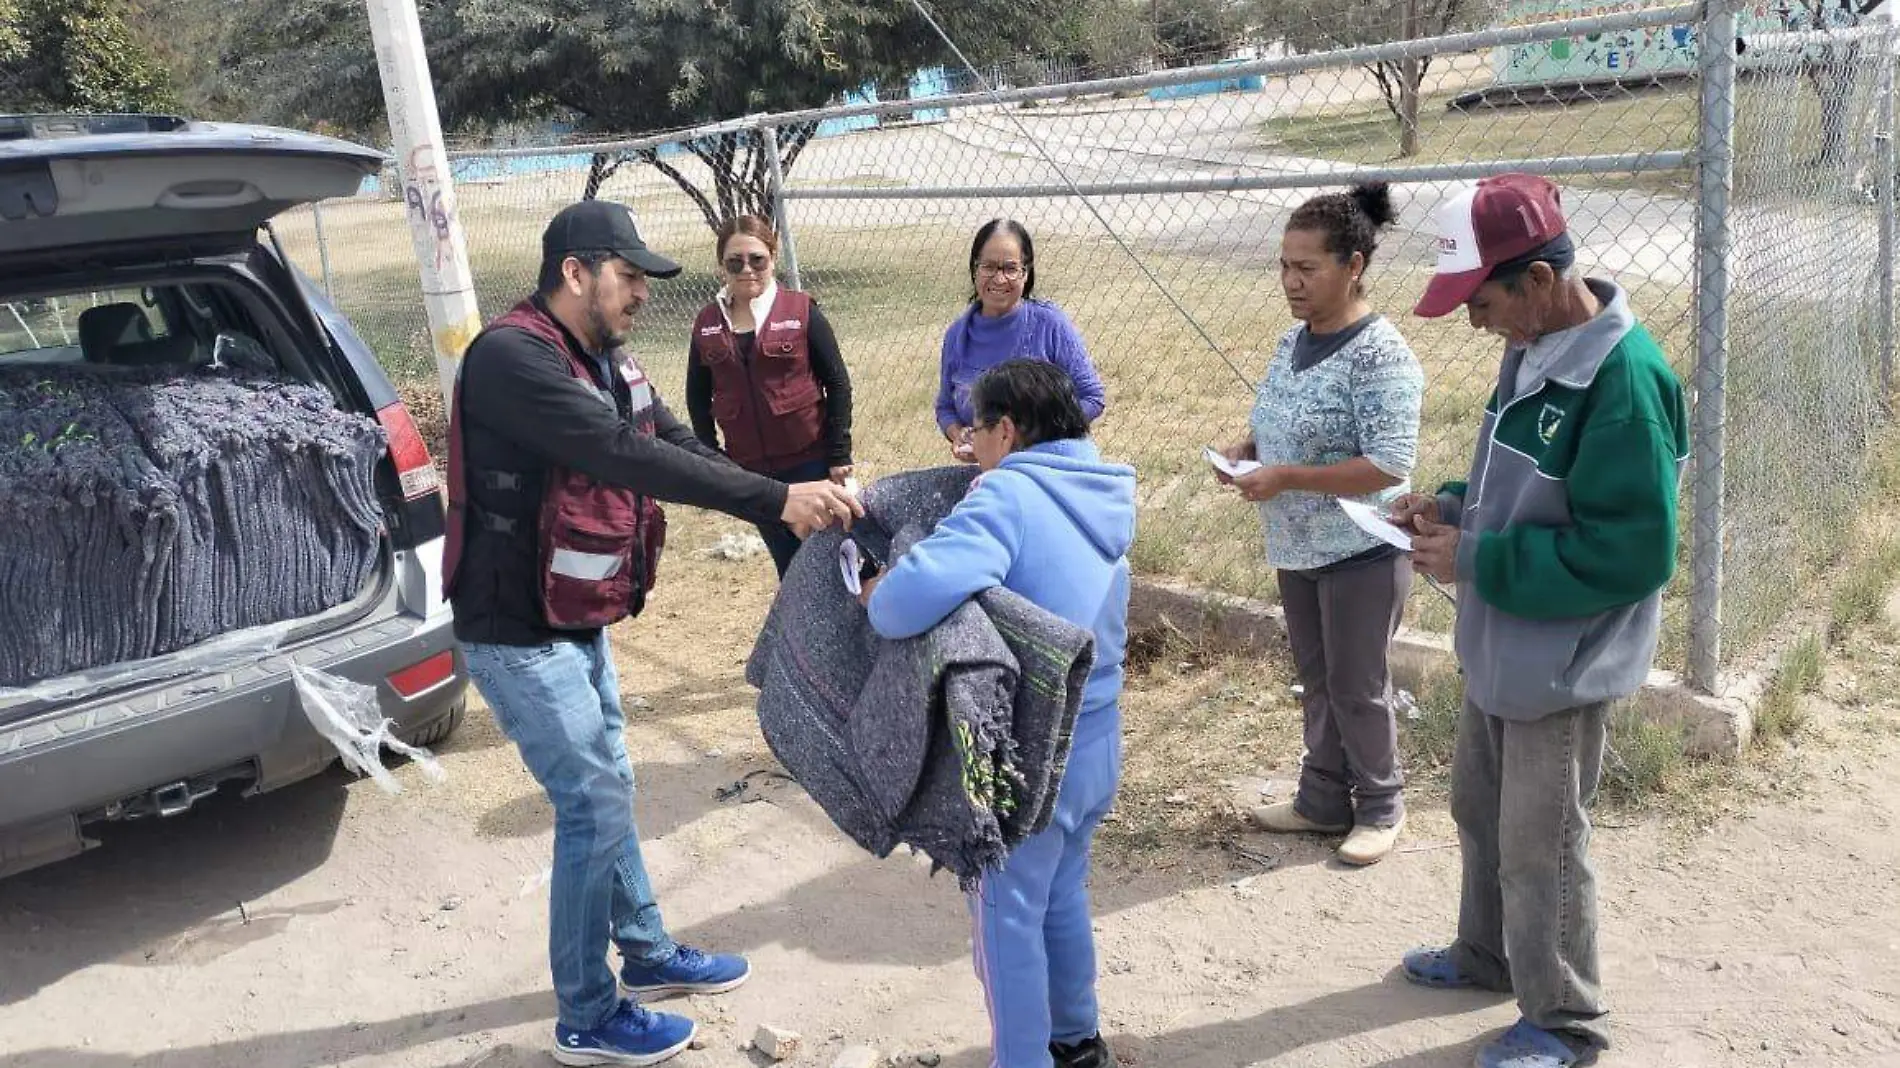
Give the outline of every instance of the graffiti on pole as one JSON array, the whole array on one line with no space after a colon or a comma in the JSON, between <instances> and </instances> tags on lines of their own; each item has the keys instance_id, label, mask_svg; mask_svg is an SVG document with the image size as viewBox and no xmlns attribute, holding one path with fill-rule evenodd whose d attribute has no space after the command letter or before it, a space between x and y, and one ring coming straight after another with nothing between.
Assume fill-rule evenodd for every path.
<instances>
[{"instance_id":1,"label":"graffiti on pole","mask_svg":"<svg viewBox=\"0 0 1900 1068\"><path fill-rule=\"evenodd\" d=\"M421 145L410 152L405 172L404 199L411 226L419 222L427 229L433 250L433 264L436 271L440 271L452 256L453 205L447 189L443 185L434 162L436 148L432 145Z\"/></svg>"}]
</instances>

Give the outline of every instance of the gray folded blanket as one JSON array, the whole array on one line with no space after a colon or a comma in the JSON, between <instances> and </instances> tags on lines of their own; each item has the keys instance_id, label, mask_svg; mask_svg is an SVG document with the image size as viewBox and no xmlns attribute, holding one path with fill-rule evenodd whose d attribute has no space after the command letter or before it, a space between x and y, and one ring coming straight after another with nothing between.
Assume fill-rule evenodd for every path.
<instances>
[{"instance_id":1,"label":"gray folded blanket","mask_svg":"<svg viewBox=\"0 0 1900 1068\"><path fill-rule=\"evenodd\" d=\"M837 553L847 534L826 530L809 538L790 566L746 667L746 680L760 690L758 710L762 731L774 754L842 831L881 858L901 844L923 852L972 890L984 872L1000 866L1013 846L1049 825L1094 652L1092 635L1006 589L994 588L965 603L932 630L909 640L879 639L841 577ZM867 515L850 534L875 558L895 560L946 516L968 489L974 469L960 465L881 478L863 496Z\"/></svg>"},{"instance_id":2,"label":"gray folded blanket","mask_svg":"<svg viewBox=\"0 0 1900 1068\"><path fill-rule=\"evenodd\" d=\"M358 596L382 564L382 516L374 479L387 439L375 419L340 410L324 388L266 376L206 370L31 365L0 369L0 546L0 687L22 686L68 673L171 653L228 632L317 614Z\"/></svg>"}]
</instances>

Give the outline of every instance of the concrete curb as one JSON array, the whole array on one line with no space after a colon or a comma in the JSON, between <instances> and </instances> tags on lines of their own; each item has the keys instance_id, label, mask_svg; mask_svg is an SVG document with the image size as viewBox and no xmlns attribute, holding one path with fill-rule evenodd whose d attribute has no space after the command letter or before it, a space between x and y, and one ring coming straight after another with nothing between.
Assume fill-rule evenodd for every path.
<instances>
[{"instance_id":1,"label":"concrete curb","mask_svg":"<svg viewBox=\"0 0 1900 1068\"><path fill-rule=\"evenodd\" d=\"M1284 615L1278 605L1177 583L1137 578L1132 589L1130 632L1154 628L1172 629L1230 652L1285 647ZM1681 730L1686 754L1729 761L1738 757L1751 741L1755 708L1765 688L1765 675L1743 674L1724 679L1722 696L1702 695L1674 672L1652 671L1646 684L1632 700L1648 719ZM1417 692L1425 678L1457 669L1455 657L1448 637L1402 629L1394 640L1390 656L1396 684Z\"/></svg>"}]
</instances>

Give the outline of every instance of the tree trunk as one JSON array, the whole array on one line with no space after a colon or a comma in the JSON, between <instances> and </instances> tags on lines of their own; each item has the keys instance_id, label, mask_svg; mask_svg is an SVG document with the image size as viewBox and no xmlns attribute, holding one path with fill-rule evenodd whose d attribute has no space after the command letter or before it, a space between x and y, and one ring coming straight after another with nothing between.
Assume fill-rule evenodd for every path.
<instances>
[{"instance_id":1,"label":"tree trunk","mask_svg":"<svg viewBox=\"0 0 1900 1068\"><path fill-rule=\"evenodd\" d=\"M755 139L742 154L740 137L760 138L756 132L722 134L689 142L684 147L708 167L712 180L712 189L710 197L677 169L663 163L654 151L641 152L640 159L664 173L693 198L710 228L715 231L727 220L742 214L756 215L776 225L769 187L769 173L761 144ZM804 131L803 139L793 140L790 152L784 155L781 165L787 171L811 134Z\"/></svg>"},{"instance_id":2,"label":"tree trunk","mask_svg":"<svg viewBox=\"0 0 1900 1068\"><path fill-rule=\"evenodd\" d=\"M1418 155L1420 148L1420 133L1419 126L1423 72L1423 61L1416 59L1402 61L1399 79L1399 89L1400 157L1409 159Z\"/></svg>"},{"instance_id":3,"label":"tree trunk","mask_svg":"<svg viewBox=\"0 0 1900 1068\"><path fill-rule=\"evenodd\" d=\"M1421 88L1426 60L1415 58L1401 61L1398 65L1400 142L1399 157L1407 160L1417 155L1420 149L1419 120ZM1405 0L1402 34L1404 40L1415 40L1420 34L1419 0Z\"/></svg>"},{"instance_id":4,"label":"tree trunk","mask_svg":"<svg viewBox=\"0 0 1900 1068\"><path fill-rule=\"evenodd\" d=\"M604 183L617 171L624 161L626 157L596 152L592 157L587 180L582 199L587 200L596 199Z\"/></svg>"}]
</instances>

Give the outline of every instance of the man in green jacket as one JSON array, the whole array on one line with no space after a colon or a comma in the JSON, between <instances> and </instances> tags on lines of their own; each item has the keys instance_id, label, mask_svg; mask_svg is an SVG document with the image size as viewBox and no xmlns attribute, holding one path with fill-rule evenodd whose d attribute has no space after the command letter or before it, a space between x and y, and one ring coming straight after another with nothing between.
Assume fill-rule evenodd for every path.
<instances>
[{"instance_id":1,"label":"man in green jacket","mask_svg":"<svg viewBox=\"0 0 1900 1068\"><path fill-rule=\"evenodd\" d=\"M1561 1068L1590 1062L1608 1042L1599 980L1595 880L1588 856L1589 807L1599 783L1609 703L1632 694L1648 674L1659 637L1660 593L1676 566L1678 492L1687 454L1687 417L1681 384L1615 283L1581 275L1556 186L1538 176L1511 173L1484 180L1439 209L1438 269L1415 313L1436 318L1466 307L1472 326L1505 339L1498 383L1486 406L1469 480L1396 501L1392 518L1413 531L1413 568L1457 587L1456 647L1467 690L1453 766L1452 813L1460 831L1464 870L1458 936L1450 947L1415 950L1404 957L1404 974L1418 984L1515 992L1523 1019L1478 1054L1479 1068Z\"/></svg>"}]
</instances>

